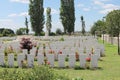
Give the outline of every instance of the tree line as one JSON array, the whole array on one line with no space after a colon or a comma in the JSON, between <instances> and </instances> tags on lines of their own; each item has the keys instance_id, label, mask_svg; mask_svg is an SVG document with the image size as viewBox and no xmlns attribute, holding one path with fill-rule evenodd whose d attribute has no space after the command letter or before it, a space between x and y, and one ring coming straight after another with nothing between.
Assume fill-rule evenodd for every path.
<instances>
[{"instance_id":1,"label":"tree line","mask_svg":"<svg viewBox=\"0 0 120 80\"><path fill-rule=\"evenodd\" d=\"M91 29L91 34L94 35L101 36L101 34L105 34L106 33L107 35L108 33L111 38L112 41L112 37L117 37L118 45L118 53L120 56L120 50L119 45L120 47L119 41L120 27L120 10L114 10L110 12L104 17L103 18L102 20L99 20L95 22Z\"/></svg>"},{"instance_id":2,"label":"tree line","mask_svg":"<svg viewBox=\"0 0 120 80\"><path fill-rule=\"evenodd\" d=\"M41 32L43 32L44 24L45 24L45 20L43 4L44 0L30 0L29 9L30 20L32 29L35 33L36 35L40 35ZM62 25L63 25L65 35L67 33L69 34L74 33L75 16L74 0L59 0L61 1L60 12L60 17ZM51 9L52 8L48 7L46 13L47 11L47 16L46 27L48 31L49 34L51 31L52 26L51 21L52 21L51 18L52 17L51 14Z\"/></svg>"}]
</instances>

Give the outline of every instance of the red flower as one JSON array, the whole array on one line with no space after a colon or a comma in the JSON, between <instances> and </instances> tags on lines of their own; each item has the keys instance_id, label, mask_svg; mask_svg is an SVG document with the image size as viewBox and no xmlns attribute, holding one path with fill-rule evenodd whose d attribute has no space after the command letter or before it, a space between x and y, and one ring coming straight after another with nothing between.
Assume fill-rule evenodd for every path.
<instances>
[{"instance_id":1,"label":"red flower","mask_svg":"<svg viewBox=\"0 0 120 80\"><path fill-rule=\"evenodd\" d=\"M62 51L59 51L59 54L62 54Z\"/></svg>"},{"instance_id":2,"label":"red flower","mask_svg":"<svg viewBox=\"0 0 120 80\"><path fill-rule=\"evenodd\" d=\"M75 52L76 60L79 60L79 56L78 52Z\"/></svg>"},{"instance_id":3,"label":"red flower","mask_svg":"<svg viewBox=\"0 0 120 80\"><path fill-rule=\"evenodd\" d=\"M48 60L47 64L50 65L50 62Z\"/></svg>"},{"instance_id":4,"label":"red flower","mask_svg":"<svg viewBox=\"0 0 120 80\"><path fill-rule=\"evenodd\" d=\"M90 59L92 58L88 57L87 56L86 61L90 62L92 60Z\"/></svg>"}]
</instances>

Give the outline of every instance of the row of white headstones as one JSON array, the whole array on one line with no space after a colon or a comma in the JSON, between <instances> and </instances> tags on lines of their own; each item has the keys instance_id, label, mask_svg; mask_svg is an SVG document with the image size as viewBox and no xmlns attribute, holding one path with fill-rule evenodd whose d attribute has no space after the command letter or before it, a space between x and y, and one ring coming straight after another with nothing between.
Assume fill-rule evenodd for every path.
<instances>
[{"instance_id":1,"label":"row of white headstones","mask_svg":"<svg viewBox=\"0 0 120 80\"><path fill-rule=\"evenodd\" d=\"M98 66L98 60L99 58L97 54L92 54L94 55L91 55L90 67L93 68L97 68ZM65 59L67 55L63 54L58 54L58 67L65 67ZM87 55L85 54L80 54L79 57L80 67L82 68L86 68L86 59ZM69 67L75 67L76 59L75 54L69 54L68 58L70 59L68 59ZM55 59L54 54L47 54L46 56L49 63L50 67L55 67ZM34 60L35 56L30 54L27 54L27 61L28 67L34 67ZM25 60L25 54L21 53L22 54L18 54L17 59L18 67L22 67L22 62L21 61ZM8 54L8 66L10 67L14 67L14 54ZM44 54L38 54L37 58L37 62L39 65L43 65L44 63L44 57L45 59ZM4 60L5 56L2 54L0 54L0 65L3 66L5 65L5 61Z\"/></svg>"},{"instance_id":2,"label":"row of white headstones","mask_svg":"<svg viewBox=\"0 0 120 80\"><path fill-rule=\"evenodd\" d=\"M50 47L54 50L54 47L57 51L61 49L62 49L63 53L64 54L60 54L57 56L58 62L58 66L61 67L65 67L65 59L68 54L69 56L69 67L74 67L75 65L76 58L74 53L75 53L76 48L81 49L83 49L79 51L80 55L79 53L80 57L79 55L80 65L80 67L85 68L86 60L86 56L87 58L90 52L90 50L88 52L87 51L87 50L86 51L87 53L88 54L82 54L83 52L84 46L85 48L86 46L86 50L88 47L91 49L92 46L96 47L94 49L96 48L95 52L96 53L92 55L91 58L90 66L93 67L98 67L98 60L100 57L100 55L104 53L104 46L99 45L96 40L97 39L95 39L92 37L72 37L74 38L70 37L71 38L67 37L66 40L67 41L62 42L58 42L60 41L51 44L54 44ZM32 54L28 55L28 67L33 67L34 63L34 56L36 55L34 55L36 51L36 48L33 48L31 51ZM22 65L21 61L24 60L25 56L26 52L27 53L26 49L25 52L23 49L23 54L18 54L17 58L18 66L21 67ZM50 66L53 67L54 67L55 57L57 55L51 54L47 54L47 58L50 63ZM9 54L8 57L8 64L10 67L14 66L14 56L13 54ZM44 55L42 54L38 54L37 59L39 65L40 63L40 65L44 63ZM0 54L0 64L3 65L4 65L4 55L2 54ZM13 49L14 47L17 51L19 47L18 45L20 44L18 43L15 44L15 42L10 44L10 45L13 45ZM72 47L70 48L74 50L67 49L63 49L64 46L68 45L66 46L69 46L65 48ZM42 48L40 49L39 49L38 53L41 53L43 48L44 47L40 47ZM74 46L74 41L76 44L80 44L80 48L79 46ZM0 50L1 53L3 53L4 48L0 48L3 50ZM49 48L47 45L46 48L47 50L47 46ZM73 51L75 52L72 52Z\"/></svg>"}]
</instances>

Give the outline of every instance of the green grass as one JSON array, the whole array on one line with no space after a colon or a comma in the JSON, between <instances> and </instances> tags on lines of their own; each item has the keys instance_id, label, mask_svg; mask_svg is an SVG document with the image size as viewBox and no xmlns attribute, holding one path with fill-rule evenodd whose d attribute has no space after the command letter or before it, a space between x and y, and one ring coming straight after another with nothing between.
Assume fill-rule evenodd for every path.
<instances>
[{"instance_id":1,"label":"green grass","mask_svg":"<svg viewBox=\"0 0 120 80\"><path fill-rule=\"evenodd\" d=\"M64 73L66 74L71 78L80 77L84 79L85 80L120 80L120 57L117 53L117 46L109 44L105 42L105 57L100 58L103 60L98 62L98 66L101 68L94 70L87 69L83 70L66 69L59 69L61 70L57 69L57 70L60 74ZM103 41L99 40L100 43L103 43L101 42Z\"/></svg>"}]
</instances>

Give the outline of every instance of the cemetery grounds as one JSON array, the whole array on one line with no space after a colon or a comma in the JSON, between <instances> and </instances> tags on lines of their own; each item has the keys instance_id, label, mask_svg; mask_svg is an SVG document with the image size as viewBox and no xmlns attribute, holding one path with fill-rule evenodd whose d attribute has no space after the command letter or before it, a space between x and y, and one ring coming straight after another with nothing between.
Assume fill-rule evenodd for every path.
<instances>
[{"instance_id":1,"label":"cemetery grounds","mask_svg":"<svg viewBox=\"0 0 120 80\"><path fill-rule=\"evenodd\" d=\"M120 80L120 75L119 77L120 73L120 60L119 56L120 57L117 53L117 47L116 45L112 45L108 43L105 42L104 44L105 48L105 56L100 58L100 60L98 62L98 68L96 69L83 69L67 68L52 68L60 74L64 74L67 75L70 79L78 77L82 78L84 80ZM5 69L4 67L0 67L0 72L4 70ZM99 39L98 41L101 45L102 44L102 40ZM18 70L30 70L28 69L24 69L18 68ZM79 65L79 62L76 62L76 65ZM7 68L13 70L16 68ZM47 41L42 41L42 43L46 42ZM17 65L17 62L15 62L15 65ZM55 62L55 65L57 65L57 62ZM69 62L64 63L67 65L68 63ZM34 63L37 64L37 62Z\"/></svg>"}]
</instances>

